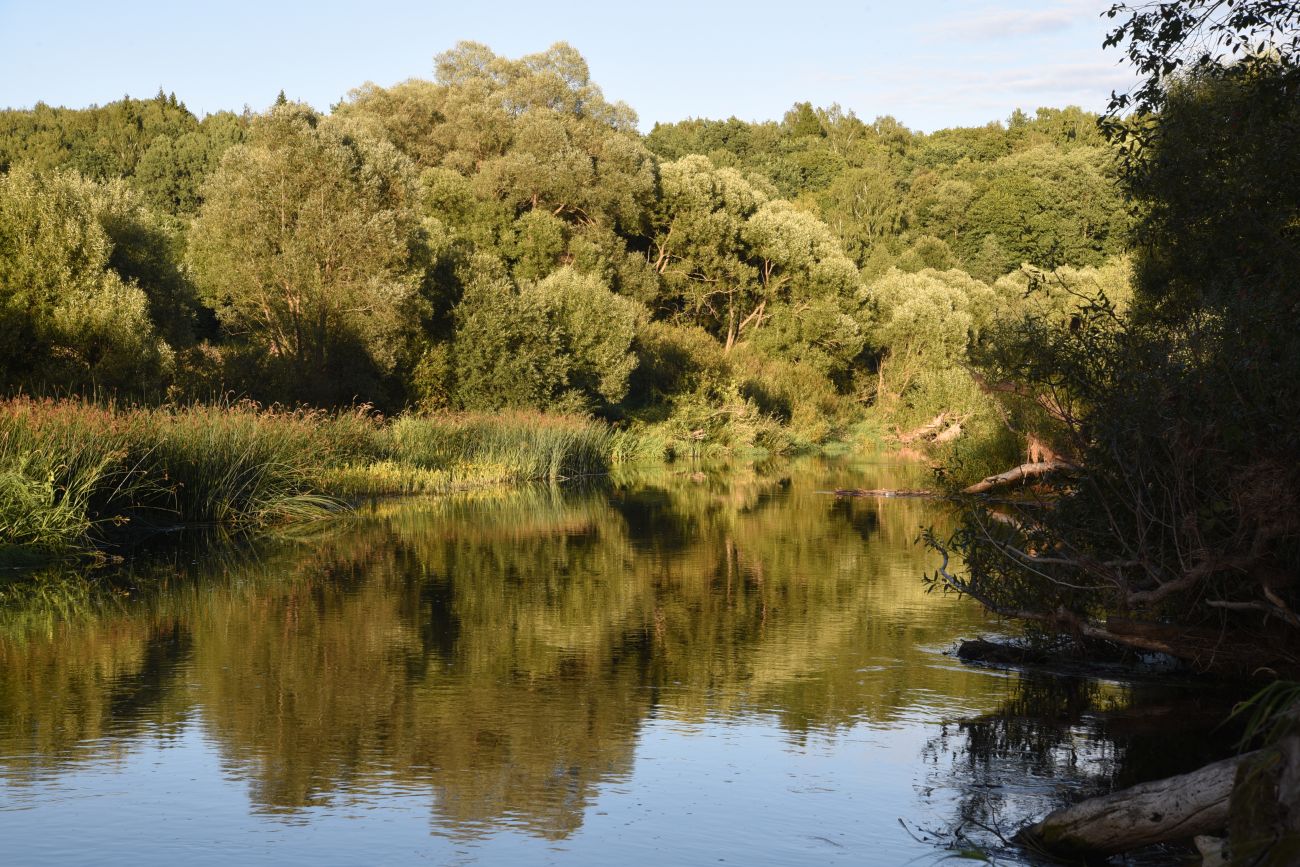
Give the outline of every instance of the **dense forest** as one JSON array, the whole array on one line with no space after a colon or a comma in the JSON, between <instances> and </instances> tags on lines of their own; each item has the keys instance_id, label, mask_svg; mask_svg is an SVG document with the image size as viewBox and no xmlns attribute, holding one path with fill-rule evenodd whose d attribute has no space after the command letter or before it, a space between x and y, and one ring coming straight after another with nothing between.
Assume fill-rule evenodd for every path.
<instances>
[{"instance_id":1,"label":"dense forest","mask_svg":"<svg viewBox=\"0 0 1300 867\"><path fill-rule=\"evenodd\" d=\"M0 539L89 539L92 528L129 523L149 509L192 520L261 525L330 507L327 495L451 490L465 480L556 479L604 471L625 458L787 453L835 443L870 444L931 462L939 477L929 494L955 503L955 532L921 534L942 562L929 588L958 592L1077 650L1162 654L1201 672L1276 681L1257 730L1273 737L1242 774L1232 805L1236 863L1295 863L1249 859L1300 829L1300 688L1284 680L1300 676L1300 434L1291 416L1300 400L1300 61L1300 3L1265 0L1189 0L1113 7L1109 47L1120 47L1143 81L1099 117L1076 108L1041 108L980 127L915 132L889 116L867 122L838 106L794 105L779 122L691 119L639 133L633 109L605 98L580 54L565 43L515 60L468 41L436 57L433 79L358 87L326 112L281 96L266 110L196 116L170 93L79 110L45 106L0 112L0 392Z\"/></svg>"},{"instance_id":2,"label":"dense forest","mask_svg":"<svg viewBox=\"0 0 1300 867\"><path fill-rule=\"evenodd\" d=\"M1114 155L1092 115L1075 108L1039 110L980 127L921 134L886 116L867 123L836 106L794 105L780 122L690 120L638 134L633 110L605 98L578 52L564 44L513 61L464 42L437 58L434 78L359 87L326 113L281 97L265 112L219 113L199 119L170 93L85 109L37 107L0 113L0 386L36 394L94 393L150 402L235 395L288 405L372 405L385 411L514 408L590 413L622 425L654 426L671 442L703 441L712 450L758 447L774 452L916 426L944 410L996 453L970 472L995 468L1023 447L965 369L968 347L995 322L1055 311L1075 291L1101 291L1123 304L1131 268L1124 256L1131 217L1116 185Z\"/></svg>"}]
</instances>

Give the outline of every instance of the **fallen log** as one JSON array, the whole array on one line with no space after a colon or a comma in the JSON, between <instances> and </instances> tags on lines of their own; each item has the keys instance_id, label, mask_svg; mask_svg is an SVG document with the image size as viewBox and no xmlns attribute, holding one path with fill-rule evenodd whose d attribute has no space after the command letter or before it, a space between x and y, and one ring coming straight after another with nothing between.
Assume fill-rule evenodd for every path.
<instances>
[{"instance_id":1,"label":"fallen log","mask_svg":"<svg viewBox=\"0 0 1300 867\"><path fill-rule=\"evenodd\" d=\"M1078 466L1070 462L1060 459L1023 464L999 474L987 477L963 490L964 494L978 494L1026 480L1040 477L1057 471L1077 471Z\"/></svg>"},{"instance_id":2,"label":"fallen log","mask_svg":"<svg viewBox=\"0 0 1300 867\"><path fill-rule=\"evenodd\" d=\"M948 412L942 412L930 421L906 433L898 433L897 437L900 443L907 444L919 439L928 437L939 431L945 424L948 418Z\"/></svg>"},{"instance_id":3,"label":"fallen log","mask_svg":"<svg viewBox=\"0 0 1300 867\"><path fill-rule=\"evenodd\" d=\"M943 560L936 573L950 588L979 602L990 611L1001 616L1044 624L1057 632L1105 641L1139 650L1162 653L1183 660L1199 671L1238 675L1249 674L1263 667L1284 677L1295 672L1300 677L1300 653L1290 647L1294 642L1288 628L1282 636L1254 630L1247 634L1226 633L1222 630L1110 617L1104 623L1088 620L1062 606L1054 611L1015 608L1003 605L948 572L949 553L942 545L934 545Z\"/></svg>"},{"instance_id":4,"label":"fallen log","mask_svg":"<svg viewBox=\"0 0 1300 867\"><path fill-rule=\"evenodd\" d=\"M1190 773L1142 784L1060 809L1016 834L1017 842L1037 851L1068 858L1115 854L1157 844L1189 839L1199 835L1219 835L1226 829L1229 817L1229 806L1238 766L1254 757L1254 752L1210 764Z\"/></svg>"},{"instance_id":5,"label":"fallen log","mask_svg":"<svg viewBox=\"0 0 1300 867\"><path fill-rule=\"evenodd\" d=\"M845 497L880 498L932 498L940 495L932 490L915 489L838 489L833 492L836 496Z\"/></svg>"},{"instance_id":6,"label":"fallen log","mask_svg":"<svg viewBox=\"0 0 1300 867\"><path fill-rule=\"evenodd\" d=\"M1040 649L986 640L977 638L960 642L956 652L958 658L967 662L978 662L1016 665L1039 664L1047 661L1048 655Z\"/></svg>"},{"instance_id":7,"label":"fallen log","mask_svg":"<svg viewBox=\"0 0 1300 867\"><path fill-rule=\"evenodd\" d=\"M943 444L954 440L961 436L963 430L960 422L956 422L934 436L933 442L937 444Z\"/></svg>"}]
</instances>

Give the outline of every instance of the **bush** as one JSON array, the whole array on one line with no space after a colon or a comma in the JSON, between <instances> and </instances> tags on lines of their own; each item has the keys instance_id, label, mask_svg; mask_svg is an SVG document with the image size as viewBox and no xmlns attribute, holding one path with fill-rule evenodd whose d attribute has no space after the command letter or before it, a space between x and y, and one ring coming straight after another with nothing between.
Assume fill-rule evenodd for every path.
<instances>
[{"instance_id":1,"label":"bush","mask_svg":"<svg viewBox=\"0 0 1300 867\"><path fill-rule=\"evenodd\" d=\"M469 286L456 312L457 325L454 343L455 401L460 407L477 410L516 407L568 412L612 408L627 395L629 377L636 364L636 356L630 352L637 319L643 314L638 303L612 294L597 278L563 268L538 283L526 283L516 291L504 275L485 274Z\"/></svg>"}]
</instances>

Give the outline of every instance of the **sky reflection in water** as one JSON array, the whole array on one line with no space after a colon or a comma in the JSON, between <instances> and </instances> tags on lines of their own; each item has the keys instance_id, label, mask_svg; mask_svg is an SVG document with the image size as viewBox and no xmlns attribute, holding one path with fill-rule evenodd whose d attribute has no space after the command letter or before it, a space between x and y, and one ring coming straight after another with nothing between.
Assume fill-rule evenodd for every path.
<instances>
[{"instance_id":1,"label":"sky reflection in water","mask_svg":"<svg viewBox=\"0 0 1300 867\"><path fill-rule=\"evenodd\" d=\"M968 668L942 654L958 639L989 628L973 605L925 593L919 577L934 564L913 542L921 526L945 521L938 507L920 500L837 500L823 492L838 486L913 486L915 469L817 462L714 473L653 472L589 490L491 492L458 498L380 503L358 518L312 534L249 547L173 549L139 559L115 577L113 595L44 592L34 604L0 612L0 862L29 864L394 863L881 863L933 863L946 854L898 825L949 833L960 824L1010 827L1068 786L1087 786L1119 772L1143 726L1121 731L1134 690L1114 684L1048 678L1029 682L1007 672ZM1159 695L1176 709L1186 696Z\"/></svg>"}]
</instances>

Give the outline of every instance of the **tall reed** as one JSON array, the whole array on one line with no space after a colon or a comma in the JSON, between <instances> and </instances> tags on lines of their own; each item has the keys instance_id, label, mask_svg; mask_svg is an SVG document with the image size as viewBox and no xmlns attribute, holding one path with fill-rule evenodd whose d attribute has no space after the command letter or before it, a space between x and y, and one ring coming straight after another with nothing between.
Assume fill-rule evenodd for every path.
<instances>
[{"instance_id":1,"label":"tall reed","mask_svg":"<svg viewBox=\"0 0 1300 867\"><path fill-rule=\"evenodd\" d=\"M442 469L480 472L485 468L497 473L500 481L560 481L609 471L612 430L605 424L585 418L517 411L491 414L478 413L399 418L385 429L382 442L390 459L424 469Z\"/></svg>"},{"instance_id":2,"label":"tall reed","mask_svg":"<svg viewBox=\"0 0 1300 867\"><path fill-rule=\"evenodd\" d=\"M111 527L134 523L210 522L254 526L318 516L337 504L320 492L317 481L321 466L330 460L328 439L314 413L264 411L248 404L126 409L74 401L16 399L0 404L0 542L56 551L99 538Z\"/></svg>"},{"instance_id":3,"label":"tall reed","mask_svg":"<svg viewBox=\"0 0 1300 867\"><path fill-rule=\"evenodd\" d=\"M663 442L643 432L616 431L595 419L521 411L401 417L387 422L364 408L339 413L262 408L250 403L149 407L124 407L80 401L20 398L0 402L0 550L22 548L54 552L97 544L120 528L195 523L254 527L318 517L342 505L339 497L404 493L437 493L485 485L540 481L552 483L606 473L612 464L664 453Z\"/></svg>"}]
</instances>

